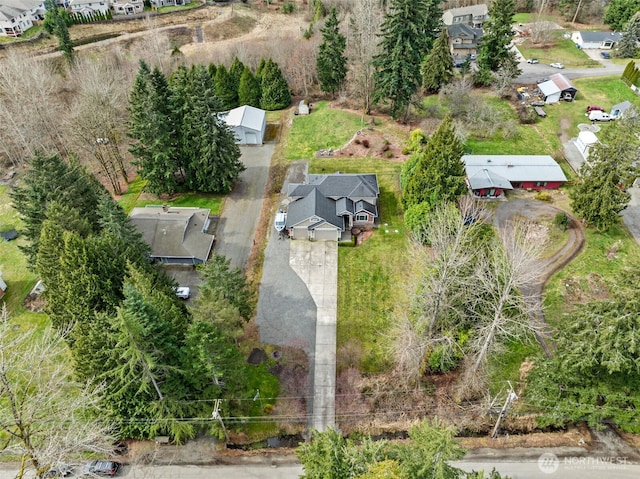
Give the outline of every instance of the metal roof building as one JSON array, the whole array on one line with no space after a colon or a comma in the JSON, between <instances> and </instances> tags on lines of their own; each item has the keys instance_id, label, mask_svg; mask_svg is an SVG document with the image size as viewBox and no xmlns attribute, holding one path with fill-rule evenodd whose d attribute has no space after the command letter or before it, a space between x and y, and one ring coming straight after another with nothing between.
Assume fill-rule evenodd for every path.
<instances>
[{"instance_id":1,"label":"metal roof building","mask_svg":"<svg viewBox=\"0 0 640 479\"><path fill-rule=\"evenodd\" d=\"M231 110L224 115L224 120L229 127L233 130L236 139L236 143L251 145L262 144L266 130L266 111L247 105L245 105Z\"/></svg>"}]
</instances>

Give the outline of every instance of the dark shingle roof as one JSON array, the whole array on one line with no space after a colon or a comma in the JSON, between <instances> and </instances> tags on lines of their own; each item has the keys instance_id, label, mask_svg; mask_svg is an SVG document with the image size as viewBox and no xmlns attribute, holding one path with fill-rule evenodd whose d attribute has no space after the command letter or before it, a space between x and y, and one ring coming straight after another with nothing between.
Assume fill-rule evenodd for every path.
<instances>
[{"instance_id":1,"label":"dark shingle roof","mask_svg":"<svg viewBox=\"0 0 640 479\"><path fill-rule=\"evenodd\" d=\"M621 38L621 33L619 32L588 31L581 31L580 34L584 42L601 42L609 40L615 42L619 42Z\"/></svg>"},{"instance_id":2,"label":"dark shingle roof","mask_svg":"<svg viewBox=\"0 0 640 479\"><path fill-rule=\"evenodd\" d=\"M289 204L286 222L286 227L290 228L306 220L315 216L320 218L328 222L341 229L344 227L342 218L336 215L336 202L326 197L317 189L314 189L303 198Z\"/></svg>"}]
</instances>

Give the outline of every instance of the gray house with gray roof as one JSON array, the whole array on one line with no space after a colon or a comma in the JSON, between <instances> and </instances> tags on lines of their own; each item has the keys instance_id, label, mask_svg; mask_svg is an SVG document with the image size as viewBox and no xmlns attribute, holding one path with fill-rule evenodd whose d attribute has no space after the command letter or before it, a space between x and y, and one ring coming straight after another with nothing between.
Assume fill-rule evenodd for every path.
<instances>
[{"instance_id":1,"label":"gray house with gray roof","mask_svg":"<svg viewBox=\"0 0 640 479\"><path fill-rule=\"evenodd\" d=\"M334 241L346 239L353 229L371 229L378 217L377 201L380 194L376 174L347 174L337 173L328 175L309 175L308 183L290 184L288 190L289 203L287 212L286 227L291 239L300 239Z\"/></svg>"},{"instance_id":2,"label":"gray house with gray roof","mask_svg":"<svg viewBox=\"0 0 640 479\"><path fill-rule=\"evenodd\" d=\"M204 263L208 260L214 241L214 235L207 232L210 226L209 209L186 207L171 207L154 205L138 208L134 208L130 216L130 221L142 235L144 241L151 246L151 259L157 261L170 264L193 264Z\"/></svg>"}]
</instances>

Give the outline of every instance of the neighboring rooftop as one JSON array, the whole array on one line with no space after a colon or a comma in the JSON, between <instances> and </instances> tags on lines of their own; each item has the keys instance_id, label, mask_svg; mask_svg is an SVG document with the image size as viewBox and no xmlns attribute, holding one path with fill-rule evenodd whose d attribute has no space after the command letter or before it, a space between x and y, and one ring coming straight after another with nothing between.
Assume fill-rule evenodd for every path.
<instances>
[{"instance_id":1,"label":"neighboring rooftop","mask_svg":"<svg viewBox=\"0 0 640 479\"><path fill-rule=\"evenodd\" d=\"M164 262L189 264L206 262L213 246L214 236L205 232L209 225L209 209L180 207L147 206L142 208L134 208L130 216L131 221L143 236L144 241L151 245L151 257Z\"/></svg>"},{"instance_id":2,"label":"neighboring rooftop","mask_svg":"<svg viewBox=\"0 0 640 479\"><path fill-rule=\"evenodd\" d=\"M567 178L559 165L551 156L545 155L464 155L461 159L465 165L466 172L468 178L476 177L476 175L484 170L490 171L493 176L508 180L512 183L531 182L529 181L542 182L566 182Z\"/></svg>"},{"instance_id":3,"label":"neighboring rooftop","mask_svg":"<svg viewBox=\"0 0 640 479\"><path fill-rule=\"evenodd\" d=\"M621 32L592 31L579 31L580 34L583 40L583 41L591 43L594 42L599 42L608 41L619 42L622 36Z\"/></svg>"}]
</instances>

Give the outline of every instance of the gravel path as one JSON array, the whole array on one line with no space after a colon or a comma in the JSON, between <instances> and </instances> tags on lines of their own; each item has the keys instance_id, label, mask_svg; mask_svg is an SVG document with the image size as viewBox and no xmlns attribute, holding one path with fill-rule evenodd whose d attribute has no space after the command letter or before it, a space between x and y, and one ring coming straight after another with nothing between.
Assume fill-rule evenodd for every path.
<instances>
[{"instance_id":1,"label":"gravel path","mask_svg":"<svg viewBox=\"0 0 640 479\"><path fill-rule=\"evenodd\" d=\"M533 299L534 303L530 318L533 324L543 328L541 332L536 331L536 335L547 356L551 357L551 351L544 338L549 335L545 332L546 322L542 306L542 295L545 285L553 275L578 255L584 245L584 233L581 223L563 210L543 202L531 199L514 199L507 202L502 202L498 207L494 216L494 225L498 228L504 228L514 215L519 215L534 220L544 216L553 218L557 213L563 212L571 218L571 223L568 229L569 237L566 243L552 256L542 260L542 272L539 281L522 288L522 294Z\"/></svg>"}]
</instances>

